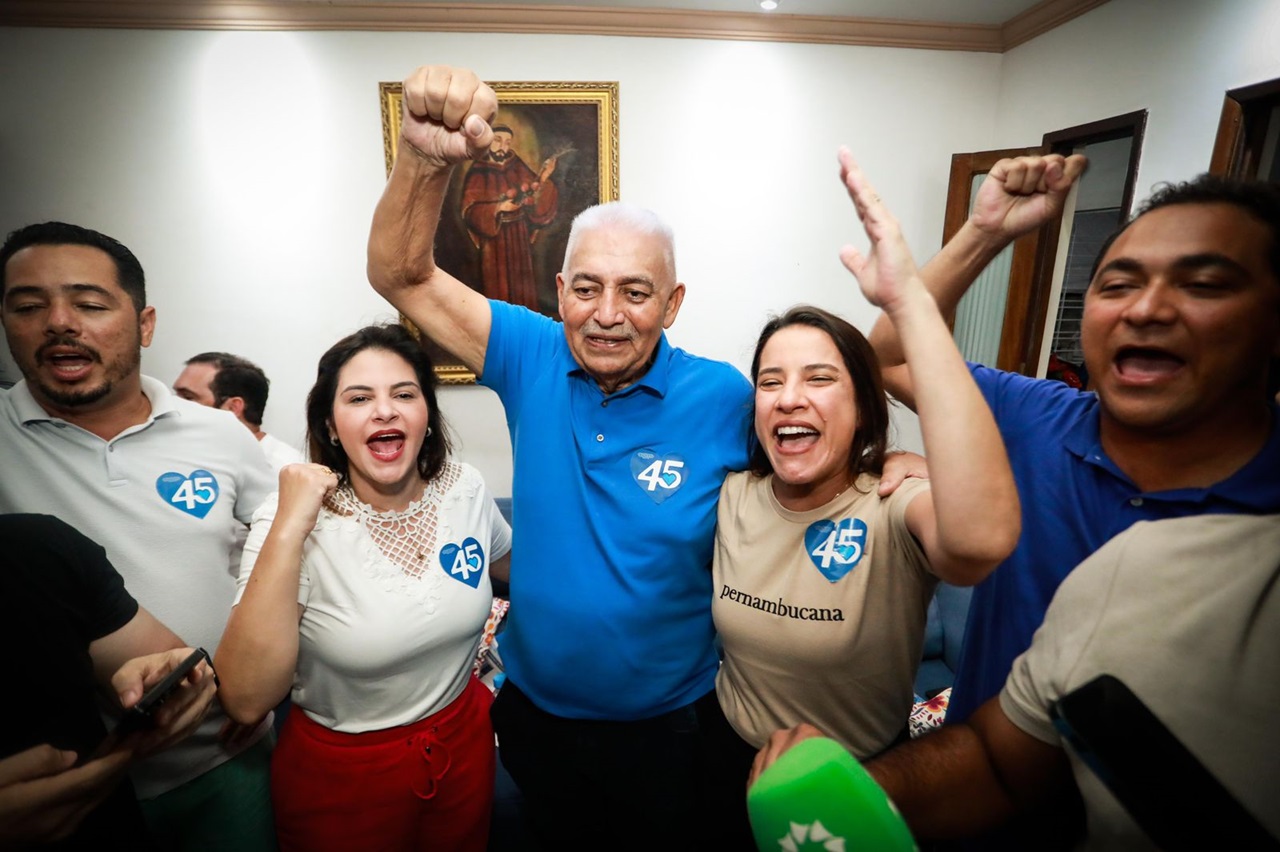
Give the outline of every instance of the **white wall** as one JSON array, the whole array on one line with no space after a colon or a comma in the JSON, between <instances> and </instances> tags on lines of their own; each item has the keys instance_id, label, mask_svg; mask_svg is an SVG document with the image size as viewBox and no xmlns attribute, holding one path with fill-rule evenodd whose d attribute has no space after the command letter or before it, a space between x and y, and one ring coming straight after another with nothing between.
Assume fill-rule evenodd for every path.
<instances>
[{"instance_id":1,"label":"white wall","mask_svg":"<svg viewBox=\"0 0 1280 852\"><path fill-rule=\"evenodd\" d=\"M677 229L680 274L690 292L670 337L677 345L748 368L754 335L767 314L805 300L832 307L867 329L875 316L837 261L838 246L858 237L854 217L835 176L834 148L848 142L899 216L919 258L937 249L951 152L1039 143L1042 133L1136 109L1150 109L1139 187L1190 176L1206 168L1224 90L1280 75L1280 5L1271 0L1113 1L1005 55L826 46L606 37L383 33L249 33L0 29L0 231L54 217L101 229L135 249L148 273L150 299L160 313L156 340L144 356L145 372L171 382L187 355L222 348L260 362L274 382L265 427L292 442L302 440L302 402L322 350L358 325L394 316L364 283L364 246L369 219L384 179L377 82L400 79L421 62L469 64L490 80L618 80L622 198L659 210ZM445 389L442 403L461 440L460 456L480 468L497 494L510 494L510 450L497 399L484 388ZM902 443L919 446L913 421L905 417ZM0 363L0 378L16 379L12 365Z\"/></svg>"},{"instance_id":2,"label":"white wall","mask_svg":"<svg viewBox=\"0 0 1280 852\"><path fill-rule=\"evenodd\" d=\"M242 33L0 29L0 231L55 217L100 229L129 245L143 262L159 319L155 341L144 355L143 371L171 383L187 356L206 349L230 350L260 363L274 382L265 427L288 441L301 442L303 401L321 351L360 324L394 317L364 281L364 248L370 216L384 180L377 82L400 79L422 62L469 64L491 80L618 80L622 198L659 210L677 230L679 271L690 292L670 337L677 345L748 368L754 336L767 314L804 300L830 306L868 329L874 315L836 259L841 243L857 239L854 216L836 176L834 150L841 142L851 145L898 213L919 254L937 248L950 152L989 145L1001 59L995 55L847 47L628 38L396 33ZM497 494L510 494L510 449L497 398L485 388L446 389L442 405L461 439L460 456L481 468Z\"/></svg>"},{"instance_id":3,"label":"white wall","mask_svg":"<svg viewBox=\"0 0 1280 852\"><path fill-rule=\"evenodd\" d=\"M1141 200L1157 182L1188 179L1207 170L1226 90L1280 77L1280 4L1272 0L1113 0L1106 4L1004 55L995 138L1000 146L1034 145L1046 133L1143 108L1149 110L1136 194Z\"/></svg>"}]
</instances>

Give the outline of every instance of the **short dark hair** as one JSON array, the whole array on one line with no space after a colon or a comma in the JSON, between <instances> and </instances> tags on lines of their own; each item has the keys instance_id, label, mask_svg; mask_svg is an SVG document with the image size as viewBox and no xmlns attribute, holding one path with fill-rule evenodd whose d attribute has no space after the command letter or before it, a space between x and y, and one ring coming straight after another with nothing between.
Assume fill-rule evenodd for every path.
<instances>
[{"instance_id":1,"label":"short dark hair","mask_svg":"<svg viewBox=\"0 0 1280 852\"><path fill-rule=\"evenodd\" d=\"M189 358L185 364L208 364L214 366L217 371L209 384L214 406L220 408L227 399L238 397L244 400L243 419L254 426L260 429L268 399L270 382L261 368L247 359L224 352L204 352Z\"/></svg>"},{"instance_id":2,"label":"short dark hair","mask_svg":"<svg viewBox=\"0 0 1280 852\"><path fill-rule=\"evenodd\" d=\"M889 421L888 402L882 381L878 358L865 336L849 322L825 310L810 305L798 305L766 323L758 338L751 367L752 384L757 382L763 349L775 333L790 326L803 325L825 332L831 339L840 353L852 381L859 425L854 434L850 458L850 477L853 481L863 472L881 475L888 443ZM774 472L765 450L756 439L752 427L749 469L759 477Z\"/></svg>"},{"instance_id":3,"label":"short dark hair","mask_svg":"<svg viewBox=\"0 0 1280 852\"><path fill-rule=\"evenodd\" d=\"M1134 215L1107 238L1095 258L1090 275L1090 283L1096 276L1103 258L1117 239L1136 221L1152 211L1175 205L1196 204L1227 204L1237 207L1264 225L1269 230L1270 242L1267 254L1273 278L1280 286L1280 183L1221 177L1204 173L1190 181L1158 184L1155 192L1140 205ZM1268 369L1267 398L1272 400L1280 391L1280 359L1272 358Z\"/></svg>"},{"instance_id":4,"label":"short dark hair","mask_svg":"<svg viewBox=\"0 0 1280 852\"><path fill-rule=\"evenodd\" d=\"M1135 222L1147 213L1170 206L1185 204L1228 204L1239 208L1266 226L1270 234L1268 257L1273 276L1280 284L1280 183L1226 178L1205 173L1189 181L1159 183L1155 192L1140 205L1132 217L1109 236L1100 249L1092 267L1090 281L1095 276L1103 258L1116 240Z\"/></svg>"},{"instance_id":5,"label":"short dark hair","mask_svg":"<svg viewBox=\"0 0 1280 852\"><path fill-rule=\"evenodd\" d=\"M308 394L306 403L308 448L310 460L327 466L337 473L341 481L349 481L349 460L340 443L331 443L329 424L336 395L339 372L354 356L367 349L385 350L399 356L412 366L428 407L428 434L425 438L417 460L418 471L424 480L431 481L441 472L451 450L447 427L437 403L436 390L437 383L432 362L429 355L407 329L398 324L369 325L337 342L321 358L318 365L316 382Z\"/></svg>"},{"instance_id":6,"label":"short dark hair","mask_svg":"<svg viewBox=\"0 0 1280 852\"><path fill-rule=\"evenodd\" d=\"M29 225L10 232L0 250L0 297L7 286L7 275L3 272L12 256L22 249L37 245L79 245L99 249L111 257L116 268L117 282L128 296L139 314L146 307L145 278L140 262L128 248L113 238L94 230L57 221Z\"/></svg>"}]
</instances>

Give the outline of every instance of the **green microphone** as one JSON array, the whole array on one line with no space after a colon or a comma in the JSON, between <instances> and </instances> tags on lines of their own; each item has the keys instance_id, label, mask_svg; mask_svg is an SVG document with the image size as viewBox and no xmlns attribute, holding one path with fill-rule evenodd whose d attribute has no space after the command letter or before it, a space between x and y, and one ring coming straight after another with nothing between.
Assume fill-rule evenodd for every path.
<instances>
[{"instance_id":1,"label":"green microphone","mask_svg":"<svg viewBox=\"0 0 1280 852\"><path fill-rule=\"evenodd\" d=\"M907 826L886 794L845 748L830 738L809 738L788 750L758 778L747 794L748 813L758 850L797 852L804 850L826 850L830 852L912 852L917 848Z\"/></svg>"}]
</instances>

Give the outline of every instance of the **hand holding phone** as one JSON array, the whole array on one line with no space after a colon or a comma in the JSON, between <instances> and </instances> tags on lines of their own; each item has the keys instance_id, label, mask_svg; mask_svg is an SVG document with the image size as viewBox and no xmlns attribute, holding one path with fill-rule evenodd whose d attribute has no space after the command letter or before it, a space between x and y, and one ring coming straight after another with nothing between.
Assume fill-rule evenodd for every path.
<instances>
[{"instance_id":1,"label":"hand holding phone","mask_svg":"<svg viewBox=\"0 0 1280 852\"><path fill-rule=\"evenodd\" d=\"M202 649L179 648L129 660L113 676L112 683L122 703L128 705L118 722L95 754L102 754L117 747L127 736L136 735L129 745L141 757L167 747L188 735L199 725L213 700L218 682L207 653Z\"/></svg>"},{"instance_id":2,"label":"hand holding phone","mask_svg":"<svg viewBox=\"0 0 1280 852\"><path fill-rule=\"evenodd\" d=\"M181 684L202 661L207 661L212 671L212 664L208 654L202 647L193 650L157 682L147 689L140 699L130 707L126 707L113 732L123 734L149 729L155 726L154 712L169 699ZM125 665L116 677L120 677L129 664Z\"/></svg>"}]
</instances>

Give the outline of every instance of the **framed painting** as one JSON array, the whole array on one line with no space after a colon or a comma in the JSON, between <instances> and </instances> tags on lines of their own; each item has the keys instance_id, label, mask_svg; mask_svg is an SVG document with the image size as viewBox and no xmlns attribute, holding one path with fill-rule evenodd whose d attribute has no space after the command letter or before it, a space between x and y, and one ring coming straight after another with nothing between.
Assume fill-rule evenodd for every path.
<instances>
[{"instance_id":1,"label":"framed painting","mask_svg":"<svg viewBox=\"0 0 1280 852\"><path fill-rule=\"evenodd\" d=\"M618 95L616 82L490 82L501 104L494 124L494 140L486 156L453 170L436 238L435 257L437 265L489 298L520 304L551 317L558 317L555 276L562 266L571 220L585 208L619 198L618 161ZM397 154L403 101L401 83L380 83L380 96L386 168L389 175ZM451 354L434 345L429 345L439 379L446 384L473 383L476 377Z\"/></svg>"}]
</instances>

